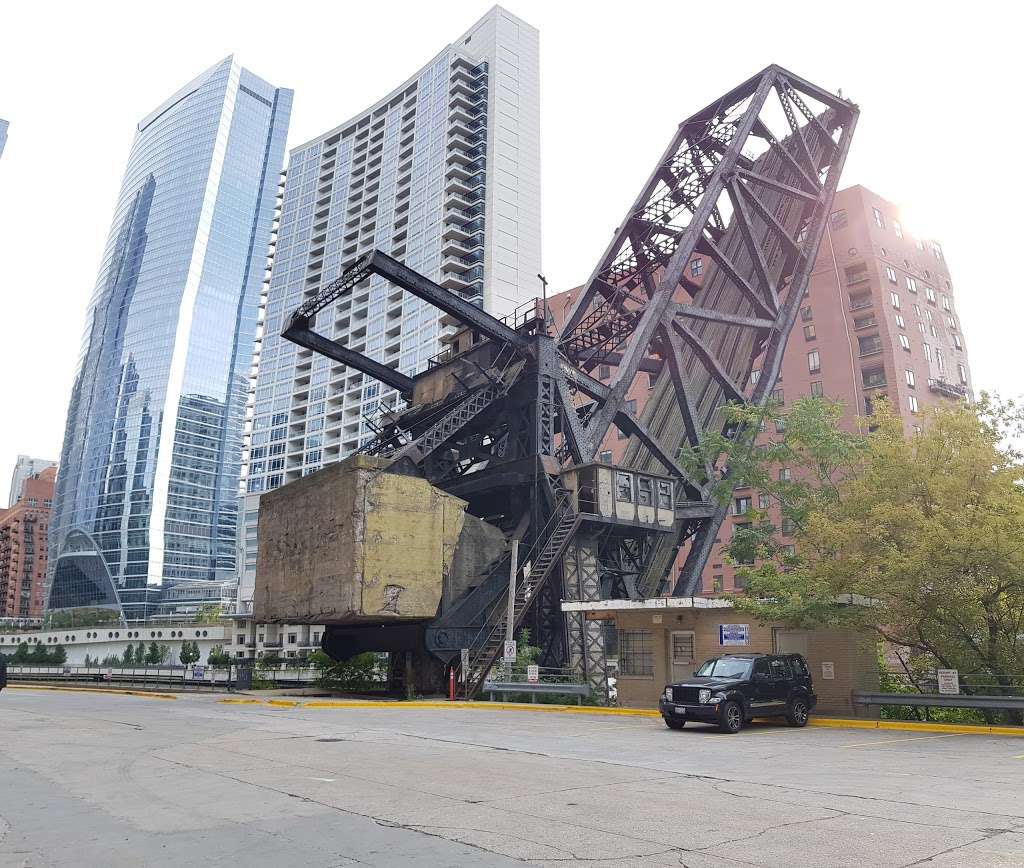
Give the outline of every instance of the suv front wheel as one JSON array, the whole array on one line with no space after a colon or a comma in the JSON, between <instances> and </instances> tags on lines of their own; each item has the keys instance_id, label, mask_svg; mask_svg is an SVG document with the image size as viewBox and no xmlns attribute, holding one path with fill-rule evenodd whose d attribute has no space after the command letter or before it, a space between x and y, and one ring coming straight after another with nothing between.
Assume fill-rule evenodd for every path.
<instances>
[{"instance_id":1,"label":"suv front wheel","mask_svg":"<svg viewBox=\"0 0 1024 868\"><path fill-rule=\"evenodd\" d=\"M723 703L719 711L719 727L724 733L735 734L742 728L744 720L744 715L743 710L739 703L733 700L729 700Z\"/></svg>"},{"instance_id":2,"label":"suv front wheel","mask_svg":"<svg viewBox=\"0 0 1024 868\"><path fill-rule=\"evenodd\" d=\"M793 698L790 703L786 716L787 721L791 726L798 727L802 727L807 725L809 714L809 710L807 702L804 698L799 696Z\"/></svg>"}]
</instances>

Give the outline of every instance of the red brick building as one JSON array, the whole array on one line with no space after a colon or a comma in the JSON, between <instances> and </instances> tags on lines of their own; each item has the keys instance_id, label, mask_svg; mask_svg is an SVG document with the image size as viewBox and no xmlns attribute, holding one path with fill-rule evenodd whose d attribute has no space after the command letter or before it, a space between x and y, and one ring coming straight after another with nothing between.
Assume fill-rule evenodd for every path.
<instances>
[{"instance_id":1,"label":"red brick building","mask_svg":"<svg viewBox=\"0 0 1024 868\"><path fill-rule=\"evenodd\" d=\"M939 243L911 236L901 223L898 208L860 185L838 191L807 290L807 296L788 343L775 396L784 405L804 396L826 396L844 404L843 425L852 430L880 396L887 396L912 434L922 409L937 402L962 399L971 395L970 368L954 300L954 287ZM786 529L776 508L756 490L737 489L731 515L721 529L719 540L728 540L747 509L763 511L784 533ZM704 593L735 590L735 569L724 556L718 543L703 574ZM602 445L601 460L619 461L628 439L612 433ZM573 290L555 295L548 303L554 319L561 323L577 293ZM640 373L627 396L639 413L648 393L649 377ZM696 256L690 263L690 276L698 282L709 265ZM604 366L593 374L607 380L612 372ZM769 430L760 436L767 440L777 433Z\"/></svg>"},{"instance_id":2,"label":"red brick building","mask_svg":"<svg viewBox=\"0 0 1024 868\"><path fill-rule=\"evenodd\" d=\"M32 618L41 616L44 609L43 591L47 565L48 532L56 472L56 468L51 467L24 480L21 497L9 508L0 510L0 618Z\"/></svg>"}]
</instances>

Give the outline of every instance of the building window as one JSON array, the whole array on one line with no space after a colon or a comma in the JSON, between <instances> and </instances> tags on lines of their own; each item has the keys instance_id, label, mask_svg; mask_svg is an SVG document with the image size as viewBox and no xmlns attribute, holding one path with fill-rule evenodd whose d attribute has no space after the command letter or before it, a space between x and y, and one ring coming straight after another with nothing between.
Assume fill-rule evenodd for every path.
<instances>
[{"instance_id":1,"label":"building window","mask_svg":"<svg viewBox=\"0 0 1024 868\"><path fill-rule=\"evenodd\" d=\"M598 369L598 378L602 380L607 380L610 376L610 366L606 365L600 365Z\"/></svg>"},{"instance_id":2,"label":"building window","mask_svg":"<svg viewBox=\"0 0 1024 868\"><path fill-rule=\"evenodd\" d=\"M896 272L894 268L890 266L886 266L885 270L887 278L891 283L897 283L897 276Z\"/></svg>"},{"instance_id":3,"label":"building window","mask_svg":"<svg viewBox=\"0 0 1024 868\"><path fill-rule=\"evenodd\" d=\"M735 516L742 516L751 510L752 506L752 498L748 496L734 498L734 501L732 513Z\"/></svg>"},{"instance_id":4,"label":"building window","mask_svg":"<svg viewBox=\"0 0 1024 868\"><path fill-rule=\"evenodd\" d=\"M875 223L878 228L885 229L885 221L884 216L880 210L876 208L872 208L873 215Z\"/></svg>"},{"instance_id":5,"label":"building window","mask_svg":"<svg viewBox=\"0 0 1024 868\"><path fill-rule=\"evenodd\" d=\"M777 389L772 392L771 399L773 402L783 406L784 403L784 393L782 389Z\"/></svg>"},{"instance_id":6,"label":"building window","mask_svg":"<svg viewBox=\"0 0 1024 868\"><path fill-rule=\"evenodd\" d=\"M958 334L953 334L953 340L956 350L963 350L961 338Z\"/></svg>"},{"instance_id":7,"label":"building window","mask_svg":"<svg viewBox=\"0 0 1024 868\"><path fill-rule=\"evenodd\" d=\"M910 412L915 414L918 413L918 401L916 397L912 395L908 397L908 401Z\"/></svg>"},{"instance_id":8,"label":"building window","mask_svg":"<svg viewBox=\"0 0 1024 868\"><path fill-rule=\"evenodd\" d=\"M905 324L905 320L901 314L897 314L895 317L896 324L901 330L906 328Z\"/></svg>"},{"instance_id":9,"label":"building window","mask_svg":"<svg viewBox=\"0 0 1024 868\"><path fill-rule=\"evenodd\" d=\"M803 332L806 340L812 340L816 338L816 334L815 325L812 323L803 327Z\"/></svg>"},{"instance_id":10,"label":"building window","mask_svg":"<svg viewBox=\"0 0 1024 868\"><path fill-rule=\"evenodd\" d=\"M811 306L806 306L801 309L801 318L803 321L807 321L811 320L813 315Z\"/></svg>"},{"instance_id":11,"label":"building window","mask_svg":"<svg viewBox=\"0 0 1024 868\"><path fill-rule=\"evenodd\" d=\"M906 288L912 293L917 293L918 291L916 281L914 278L908 276L905 278Z\"/></svg>"},{"instance_id":12,"label":"building window","mask_svg":"<svg viewBox=\"0 0 1024 868\"><path fill-rule=\"evenodd\" d=\"M893 222L893 228L894 232L899 239L903 239L903 232L902 227L899 221L895 220Z\"/></svg>"},{"instance_id":13,"label":"building window","mask_svg":"<svg viewBox=\"0 0 1024 868\"><path fill-rule=\"evenodd\" d=\"M713 575L712 592L717 593L723 591L723 575L719 574Z\"/></svg>"},{"instance_id":14,"label":"building window","mask_svg":"<svg viewBox=\"0 0 1024 868\"><path fill-rule=\"evenodd\" d=\"M926 287L925 289L927 301L932 304L936 304L937 300L935 291L930 287Z\"/></svg>"},{"instance_id":15,"label":"building window","mask_svg":"<svg viewBox=\"0 0 1024 868\"><path fill-rule=\"evenodd\" d=\"M633 630L619 630L618 635L619 657L619 674L626 676L653 676L653 642L651 633L647 631Z\"/></svg>"},{"instance_id":16,"label":"building window","mask_svg":"<svg viewBox=\"0 0 1024 868\"><path fill-rule=\"evenodd\" d=\"M891 302L892 307L896 309L900 309L900 298L896 292L890 292L890 296Z\"/></svg>"},{"instance_id":17,"label":"building window","mask_svg":"<svg viewBox=\"0 0 1024 868\"><path fill-rule=\"evenodd\" d=\"M792 518L784 516L781 523L781 531L783 535L790 536L794 535L796 528L794 520Z\"/></svg>"},{"instance_id":18,"label":"building window","mask_svg":"<svg viewBox=\"0 0 1024 868\"><path fill-rule=\"evenodd\" d=\"M690 262L690 269L692 277L697 277L701 276L703 269L703 264L702 259L696 258Z\"/></svg>"},{"instance_id":19,"label":"building window","mask_svg":"<svg viewBox=\"0 0 1024 868\"><path fill-rule=\"evenodd\" d=\"M629 503L633 502L633 478L631 473L621 471L616 474L616 500L619 502Z\"/></svg>"},{"instance_id":20,"label":"building window","mask_svg":"<svg viewBox=\"0 0 1024 868\"><path fill-rule=\"evenodd\" d=\"M935 353L936 363L940 373L945 373L944 359L940 348L936 348Z\"/></svg>"},{"instance_id":21,"label":"building window","mask_svg":"<svg viewBox=\"0 0 1024 868\"><path fill-rule=\"evenodd\" d=\"M758 499L758 509L761 511L767 510L770 506L770 499L769 495L765 494L759 494Z\"/></svg>"},{"instance_id":22,"label":"building window","mask_svg":"<svg viewBox=\"0 0 1024 868\"><path fill-rule=\"evenodd\" d=\"M819 398L823 396L823 386L821 381L812 381L810 384L810 397Z\"/></svg>"},{"instance_id":23,"label":"building window","mask_svg":"<svg viewBox=\"0 0 1024 868\"><path fill-rule=\"evenodd\" d=\"M909 387L914 388L916 385L915 380L915 376L914 371L910 369L906 369L905 374L906 382Z\"/></svg>"},{"instance_id":24,"label":"building window","mask_svg":"<svg viewBox=\"0 0 1024 868\"><path fill-rule=\"evenodd\" d=\"M791 481L791 472L789 468L781 468L779 471L778 478L780 482L786 482Z\"/></svg>"},{"instance_id":25,"label":"building window","mask_svg":"<svg viewBox=\"0 0 1024 868\"><path fill-rule=\"evenodd\" d=\"M958 371L960 383L966 385L968 381L967 370L964 364L958 362Z\"/></svg>"},{"instance_id":26,"label":"building window","mask_svg":"<svg viewBox=\"0 0 1024 868\"><path fill-rule=\"evenodd\" d=\"M846 210L837 210L831 214L830 220L831 228L834 230L839 230L845 228L848 224L848 215Z\"/></svg>"},{"instance_id":27,"label":"building window","mask_svg":"<svg viewBox=\"0 0 1024 868\"><path fill-rule=\"evenodd\" d=\"M882 349L882 343L878 334L859 337L858 339L859 355L863 357L879 353Z\"/></svg>"},{"instance_id":28,"label":"building window","mask_svg":"<svg viewBox=\"0 0 1024 868\"><path fill-rule=\"evenodd\" d=\"M755 385L758 383L760 376L760 370L752 370L750 374L750 379L751 385Z\"/></svg>"},{"instance_id":29,"label":"building window","mask_svg":"<svg viewBox=\"0 0 1024 868\"><path fill-rule=\"evenodd\" d=\"M287 640L289 644L295 644L297 640L297 633L289 633Z\"/></svg>"},{"instance_id":30,"label":"building window","mask_svg":"<svg viewBox=\"0 0 1024 868\"><path fill-rule=\"evenodd\" d=\"M930 344L929 346L928 342L923 344L924 353L926 360L931 361L932 357Z\"/></svg>"},{"instance_id":31,"label":"building window","mask_svg":"<svg viewBox=\"0 0 1024 868\"><path fill-rule=\"evenodd\" d=\"M807 354L809 373L816 373L821 371L819 350L813 350Z\"/></svg>"},{"instance_id":32,"label":"building window","mask_svg":"<svg viewBox=\"0 0 1024 868\"><path fill-rule=\"evenodd\" d=\"M608 464L612 463L612 454L611 450L604 450L599 453L599 461Z\"/></svg>"},{"instance_id":33,"label":"building window","mask_svg":"<svg viewBox=\"0 0 1024 868\"><path fill-rule=\"evenodd\" d=\"M910 352L911 348L910 344L909 339L906 335L900 333L899 338L899 342L901 346L905 351Z\"/></svg>"}]
</instances>

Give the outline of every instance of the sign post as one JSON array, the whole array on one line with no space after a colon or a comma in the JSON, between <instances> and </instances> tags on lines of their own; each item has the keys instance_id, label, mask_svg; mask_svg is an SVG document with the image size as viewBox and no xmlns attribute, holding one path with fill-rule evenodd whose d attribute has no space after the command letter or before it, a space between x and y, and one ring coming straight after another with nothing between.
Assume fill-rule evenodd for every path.
<instances>
[{"instance_id":1,"label":"sign post","mask_svg":"<svg viewBox=\"0 0 1024 868\"><path fill-rule=\"evenodd\" d=\"M515 648L514 633L514 606L516 594L516 579L518 571L518 548L519 542L516 538L511 543L509 585L508 593L505 638L505 652L503 656L503 662L507 664L514 662L517 653L513 650L510 658L509 652L510 642L513 649ZM511 673L507 670L506 677Z\"/></svg>"},{"instance_id":2,"label":"sign post","mask_svg":"<svg viewBox=\"0 0 1024 868\"><path fill-rule=\"evenodd\" d=\"M469 649L464 647L461 651L461 671L460 676L462 683L466 683L469 664Z\"/></svg>"},{"instance_id":3,"label":"sign post","mask_svg":"<svg viewBox=\"0 0 1024 868\"><path fill-rule=\"evenodd\" d=\"M960 690L958 670L954 669L938 669L937 674L938 690L940 694L958 695Z\"/></svg>"}]
</instances>

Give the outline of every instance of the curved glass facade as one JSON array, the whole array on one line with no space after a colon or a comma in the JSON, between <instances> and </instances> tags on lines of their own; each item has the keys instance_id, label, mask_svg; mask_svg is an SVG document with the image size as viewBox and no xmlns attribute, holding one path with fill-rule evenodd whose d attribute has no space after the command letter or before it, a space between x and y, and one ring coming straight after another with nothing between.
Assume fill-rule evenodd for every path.
<instances>
[{"instance_id":1,"label":"curved glass facade","mask_svg":"<svg viewBox=\"0 0 1024 868\"><path fill-rule=\"evenodd\" d=\"M292 96L291 91L274 87L227 58L184 87L139 123L87 319L68 412L50 531L49 609L96 604L98 587L113 587L127 618L144 617L155 588L178 581L220 580L234 576L238 485L249 369ZM84 551L96 553L84 570Z\"/></svg>"}]
</instances>

